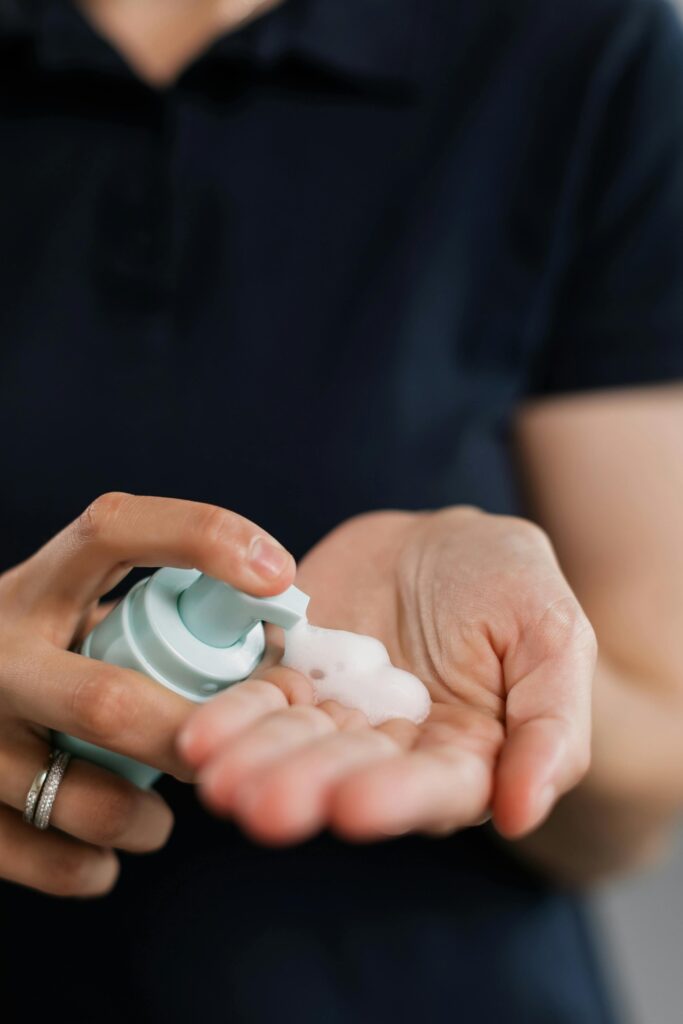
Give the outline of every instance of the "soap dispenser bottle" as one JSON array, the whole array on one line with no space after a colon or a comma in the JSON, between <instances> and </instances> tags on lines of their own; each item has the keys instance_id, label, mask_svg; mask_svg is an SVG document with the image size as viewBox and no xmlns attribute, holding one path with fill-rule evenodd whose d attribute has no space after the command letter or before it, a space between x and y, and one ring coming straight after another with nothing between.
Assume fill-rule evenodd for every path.
<instances>
[{"instance_id":1,"label":"soap dispenser bottle","mask_svg":"<svg viewBox=\"0 0 683 1024\"><path fill-rule=\"evenodd\" d=\"M140 671L170 689L195 702L203 702L218 692L250 675L262 659L265 649L264 621L288 629L304 618L309 597L292 585L280 595L268 598L255 598L195 570L163 568L133 587L119 604L88 634L81 648L82 654L99 660ZM142 788L148 788L162 775L157 769L73 737L58 733L52 738L58 747L118 773Z\"/></svg>"}]
</instances>

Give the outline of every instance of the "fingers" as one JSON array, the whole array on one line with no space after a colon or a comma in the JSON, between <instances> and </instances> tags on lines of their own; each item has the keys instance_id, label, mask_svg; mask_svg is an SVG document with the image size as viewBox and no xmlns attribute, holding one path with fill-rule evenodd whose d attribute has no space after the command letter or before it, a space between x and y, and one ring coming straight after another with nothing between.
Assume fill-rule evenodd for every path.
<instances>
[{"instance_id":1,"label":"fingers","mask_svg":"<svg viewBox=\"0 0 683 1024\"><path fill-rule=\"evenodd\" d=\"M50 820L52 826L90 844L141 853L159 849L168 839L173 823L173 814L158 794L141 790L122 778L77 758L72 758L57 793ZM47 762L48 748L44 741L27 730L17 728L12 735L3 734L0 738L0 802L23 812L27 793L35 775Z\"/></svg>"},{"instance_id":2,"label":"fingers","mask_svg":"<svg viewBox=\"0 0 683 1024\"><path fill-rule=\"evenodd\" d=\"M0 878L57 896L90 897L103 895L112 889L118 876L119 867L117 858L112 851L87 845L57 831L40 832L23 822L20 812L5 806L0 806Z\"/></svg>"},{"instance_id":3,"label":"fingers","mask_svg":"<svg viewBox=\"0 0 683 1024\"><path fill-rule=\"evenodd\" d=\"M260 841L270 843L285 843L301 841L315 834L328 823L330 804L337 785L353 772L396 755L399 749L395 741L383 733L369 729L366 724L365 728L331 734L291 752L289 756L262 767L232 791L231 808L236 819L251 836Z\"/></svg>"},{"instance_id":4,"label":"fingers","mask_svg":"<svg viewBox=\"0 0 683 1024\"><path fill-rule=\"evenodd\" d=\"M0 705L7 714L72 735L154 766L177 777L188 779L192 776L175 749L175 736L193 708L190 702L140 673L56 649L45 642L36 642L29 658L9 655L2 666L2 685L0 689Z\"/></svg>"},{"instance_id":5,"label":"fingers","mask_svg":"<svg viewBox=\"0 0 683 1024\"><path fill-rule=\"evenodd\" d=\"M23 593L28 602L50 608L69 606L80 608L107 592L123 578L132 566L157 566L194 567L257 596L277 594L292 582L295 570L294 560L273 538L247 519L220 507L178 499L109 493L95 500L82 515L52 539L22 566Z\"/></svg>"},{"instance_id":6,"label":"fingers","mask_svg":"<svg viewBox=\"0 0 683 1024\"><path fill-rule=\"evenodd\" d=\"M417 750L367 768L344 780L333 795L329 815L332 827L349 839L372 840L414 831L433 831L450 832L477 822L485 815L491 796L492 780L491 766L475 753L452 746L436 750Z\"/></svg>"},{"instance_id":7,"label":"fingers","mask_svg":"<svg viewBox=\"0 0 683 1024\"><path fill-rule=\"evenodd\" d=\"M191 715L178 737L178 749L183 757L192 767L199 768L229 741L266 715L282 710L292 704L312 704L314 700L313 691L308 681L297 672L279 666L268 671L262 678L249 680L234 686L209 701Z\"/></svg>"},{"instance_id":8,"label":"fingers","mask_svg":"<svg viewBox=\"0 0 683 1024\"><path fill-rule=\"evenodd\" d=\"M266 843L285 843L303 840L328 825L348 838L365 841L413 830L447 832L482 820L491 801L495 760L501 741L502 727L492 719L448 707L423 728L398 720L372 730L363 715L330 702L317 706L282 706L283 695L277 696L266 686L252 681L211 702L217 715L211 720L209 704L195 715L187 728L197 767L204 755L199 776L200 798L213 813L232 816L253 838Z\"/></svg>"},{"instance_id":9,"label":"fingers","mask_svg":"<svg viewBox=\"0 0 683 1024\"><path fill-rule=\"evenodd\" d=\"M217 753L200 775L200 792L207 805L217 813L227 813L232 810L234 797L241 784L269 766L279 762L293 752L321 737L332 733L337 729L333 719L320 708L304 705L285 709L264 717Z\"/></svg>"},{"instance_id":10,"label":"fingers","mask_svg":"<svg viewBox=\"0 0 683 1024\"><path fill-rule=\"evenodd\" d=\"M118 602L115 599L110 601L102 601L88 607L84 614L77 633L75 634L73 642L70 646L73 650L78 650L87 635L101 622L105 619L116 606Z\"/></svg>"},{"instance_id":11,"label":"fingers","mask_svg":"<svg viewBox=\"0 0 683 1024\"><path fill-rule=\"evenodd\" d=\"M402 751L396 739L386 733L361 724L340 731L324 724L325 714L319 708L282 711L250 729L215 757L200 778L201 796L206 805L217 814L231 814L251 836L262 842L285 843L303 840L328 825L348 839L375 840L412 831L451 831L482 820L491 800L493 766L475 752L449 744L437 749ZM294 721L294 712L307 710L308 722Z\"/></svg>"},{"instance_id":12,"label":"fingers","mask_svg":"<svg viewBox=\"0 0 683 1024\"><path fill-rule=\"evenodd\" d=\"M267 673L268 679L251 680L227 690L194 713L179 737L178 746L193 768L200 769L199 784L201 799L213 813L233 816L256 838L268 842L293 842L312 834L325 824L327 798L337 782L356 768L396 753L405 739L414 739L415 727L410 723L391 722L386 730L371 730L364 715L331 702L314 707L311 685L300 674L278 666Z\"/></svg>"},{"instance_id":13,"label":"fingers","mask_svg":"<svg viewBox=\"0 0 683 1024\"><path fill-rule=\"evenodd\" d=\"M506 722L508 738L503 748L498 766L493 811L494 822L501 833L510 838L519 837L539 825L561 795L578 783L589 767L591 691L597 651L593 631L574 597L563 596L550 604L536 625L522 633L519 643L508 654L505 669L511 683L507 699Z\"/></svg>"}]
</instances>

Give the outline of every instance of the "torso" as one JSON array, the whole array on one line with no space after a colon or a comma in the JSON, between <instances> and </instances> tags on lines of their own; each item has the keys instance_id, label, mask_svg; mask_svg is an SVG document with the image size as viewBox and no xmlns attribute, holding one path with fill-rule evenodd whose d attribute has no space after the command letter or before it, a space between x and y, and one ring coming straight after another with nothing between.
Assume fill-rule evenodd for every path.
<instances>
[{"instance_id":1,"label":"torso","mask_svg":"<svg viewBox=\"0 0 683 1024\"><path fill-rule=\"evenodd\" d=\"M256 520L300 554L333 525L356 512L378 507L420 508L463 502L501 511L519 509L506 439L510 414L532 385L534 358L551 328L547 313L568 164L588 83L571 70L577 54L558 44L555 61L514 63L531 30L512 3L488 15L478 3L439 6L441 31L428 50L406 21L392 22L394 52L377 63L380 36L375 23L340 62L332 52L336 13L307 58L301 5L293 1L217 44L166 90L150 89L72 12L59 15L66 50L44 40L38 71L20 44L5 58L0 103L1 190L13 200L0 206L0 426L8 443L0 447L0 560L5 567L25 556L102 491L114 489L190 497L226 505ZM2 897L9 913L79 933L104 937L108 928L127 936L112 961L84 949L93 986L113 967L124 967L110 1006L141 996L155 1020L270 1021L283 1002L300 1021L451 1020L458 1010L479 1005L478 1021L602 1023L606 1020L574 904L513 865L484 830L436 843L413 839L367 850L344 847L327 838L283 854L257 848L195 807L191 793L165 780L180 823L166 852L126 864L119 894L100 905L56 905L7 889ZM547 52L565 28L547 24Z\"/></svg>"}]
</instances>

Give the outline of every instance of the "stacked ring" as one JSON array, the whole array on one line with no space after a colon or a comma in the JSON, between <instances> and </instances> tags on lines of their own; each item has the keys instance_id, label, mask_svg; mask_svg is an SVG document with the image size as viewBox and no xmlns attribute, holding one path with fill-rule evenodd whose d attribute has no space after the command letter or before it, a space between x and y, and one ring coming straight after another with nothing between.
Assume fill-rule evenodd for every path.
<instances>
[{"instance_id":1,"label":"stacked ring","mask_svg":"<svg viewBox=\"0 0 683 1024\"><path fill-rule=\"evenodd\" d=\"M48 766L38 772L35 777L27 794L23 816L24 821L30 825L33 821L36 807L49 771L49 762ZM50 755L50 762L53 756Z\"/></svg>"},{"instance_id":2,"label":"stacked ring","mask_svg":"<svg viewBox=\"0 0 683 1024\"><path fill-rule=\"evenodd\" d=\"M37 773L28 792L23 813L24 821L41 830L47 829L55 800L71 756L68 752L53 748L48 765Z\"/></svg>"}]
</instances>

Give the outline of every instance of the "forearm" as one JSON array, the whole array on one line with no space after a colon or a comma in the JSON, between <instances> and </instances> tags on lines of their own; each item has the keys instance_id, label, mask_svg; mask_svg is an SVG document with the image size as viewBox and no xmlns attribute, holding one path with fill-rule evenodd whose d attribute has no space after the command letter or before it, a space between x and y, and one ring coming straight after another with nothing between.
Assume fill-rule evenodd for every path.
<instances>
[{"instance_id":1,"label":"forearm","mask_svg":"<svg viewBox=\"0 0 683 1024\"><path fill-rule=\"evenodd\" d=\"M593 762L586 779L562 803L544 827L519 848L562 877L585 880L650 859L683 804L683 628L683 533L680 527L680 497L683 492L683 387L679 386L595 393L536 403L521 411L517 424L520 464L533 517L548 531L568 579L596 631L601 661L595 680Z\"/></svg>"},{"instance_id":2,"label":"forearm","mask_svg":"<svg viewBox=\"0 0 683 1024\"><path fill-rule=\"evenodd\" d=\"M557 879L572 884L586 884L608 875L650 863L666 851L670 827L683 807L683 693L635 678L602 660L595 678L593 750L591 768L582 783L562 800L546 823L537 831L514 845L518 853Z\"/></svg>"}]
</instances>

